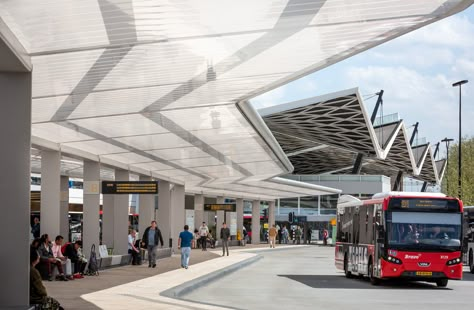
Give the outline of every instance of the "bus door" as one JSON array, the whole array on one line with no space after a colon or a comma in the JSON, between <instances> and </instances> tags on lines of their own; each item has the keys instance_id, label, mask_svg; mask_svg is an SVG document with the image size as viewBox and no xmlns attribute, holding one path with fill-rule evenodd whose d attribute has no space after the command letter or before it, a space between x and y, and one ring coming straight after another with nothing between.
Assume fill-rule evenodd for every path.
<instances>
[{"instance_id":1,"label":"bus door","mask_svg":"<svg viewBox=\"0 0 474 310\"><path fill-rule=\"evenodd\" d=\"M374 210L375 215L374 222L374 249L373 260L374 272L374 276L380 277L380 259L384 252L385 240L385 234L386 234L382 216L382 210L377 210L377 206Z\"/></svg>"}]
</instances>

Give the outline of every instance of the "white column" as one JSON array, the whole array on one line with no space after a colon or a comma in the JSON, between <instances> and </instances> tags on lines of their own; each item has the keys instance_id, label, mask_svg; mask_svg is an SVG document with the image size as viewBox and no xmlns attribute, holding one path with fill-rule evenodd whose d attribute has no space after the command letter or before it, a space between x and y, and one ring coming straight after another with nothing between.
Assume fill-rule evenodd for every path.
<instances>
[{"instance_id":1,"label":"white column","mask_svg":"<svg viewBox=\"0 0 474 310\"><path fill-rule=\"evenodd\" d=\"M275 222L275 201L273 200L271 201L269 201L268 214L268 220L269 228L276 223Z\"/></svg>"},{"instance_id":2,"label":"white column","mask_svg":"<svg viewBox=\"0 0 474 310\"><path fill-rule=\"evenodd\" d=\"M220 231L222 227L222 224L225 220L225 211L216 211L217 218L216 221L216 239L220 239ZM216 203L219 204L223 204L224 202L224 197L222 196L218 196L216 200Z\"/></svg>"},{"instance_id":3,"label":"white column","mask_svg":"<svg viewBox=\"0 0 474 310\"><path fill-rule=\"evenodd\" d=\"M322 196L318 195L318 215L321 215L321 197Z\"/></svg>"},{"instance_id":4,"label":"white column","mask_svg":"<svg viewBox=\"0 0 474 310\"><path fill-rule=\"evenodd\" d=\"M60 183L60 162L61 156L59 151L47 151L43 150L41 153L41 226L40 224L41 234L48 234L52 240L58 235L60 234L60 190L61 192Z\"/></svg>"},{"instance_id":5,"label":"white column","mask_svg":"<svg viewBox=\"0 0 474 310\"><path fill-rule=\"evenodd\" d=\"M277 204L278 208L277 209L277 215L280 215L280 199L277 199Z\"/></svg>"},{"instance_id":6,"label":"white column","mask_svg":"<svg viewBox=\"0 0 474 310\"><path fill-rule=\"evenodd\" d=\"M252 203L252 234L251 243L254 244L260 244L260 201L258 200L253 200Z\"/></svg>"},{"instance_id":7,"label":"white column","mask_svg":"<svg viewBox=\"0 0 474 310\"><path fill-rule=\"evenodd\" d=\"M85 159L84 164L83 209L83 248L85 256L89 258L91 247L94 244L96 248L96 252L98 254L100 225L99 223L100 199L100 163L87 160Z\"/></svg>"},{"instance_id":8,"label":"white column","mask_svg":"<svg viewBox=\"0 0 474 310\"><path fill-rule=\"evenodd\" d=\"M103 198L102 209L102 244L106 245L108 249L109 248L114 248L114 220L115 216L114 214L115 210L114 205L114 199L115 195L109 194L104 194L102 200Z\"/></svg>"},{"instance_id":9,"label":"white column","mask_svg":"<svg viewBox=\"0 0 474 310\"><path fill-rule=\"evenodd\" d=\"M18 73L0 72L0 138L2 167L0 177L0 196L2 200L0 207L2 219L2 225L0 225L0 232L3 237L2 244L3 251L0 257L0 266L2 266L2 275L4 282L0 291L0 299L2 307L6 308L13 307L27 309L29 304L29 268L30 218L30 161L31 139L31 73ZM7 250L15 253L7 254Z\"/></svg>"},{"instance_id":10,"label":"white column","mask_svg":"<svg viewBox=\"0 0 474 310\"><path fill-rule=\"evenodd\" d=\"M300 215L300 197L297 197L297 214Z\"/></svg>"},{"instance_id":11,"label":"white column","mask_svg":"<svg viewBox=\"0 0 474 310\"><path fill-rule=\"evenodd\" d=\"M60 233L64 238L67 242L69 239L69 176L61 176L60 179Z\"/></svg>"},{"instance_id":12,"label":"white column","mask_svg":"<svg viewBox=\"0 0 474 310\"><path fill-rule=\"evenodd\" d=\"M114 252L113 250L114 255L124 255L128 253L128 232L129 210L129 194L115 194L114 199ZM125 170L119 169L115 169L115 181L129 181L129 172Z\"/></svg>"},{"instance_id":13,"label":"white column","mask_svg":"<svg viewBox=\"0 0 474 310\"><path fill-rule=\"evenodd\" d=\"M196 194L194 197L194 208L195 214L194 212L195 220L195 228L199 228L204 220L204 196L201 194Z\"/></svg>"},{"instance_id":14,"label":"white column","mask_svg":"<svg viewBox=\"0 0 474 310\"><path fill-rule=\"evenodd\" d=\"M140 194L138 200L139 198L139 229L140 235L139 233L140 238L143 238L143 233L146 228L151 225L151 221L153 221L155 217L154 210L154 195L150 194ZM140 176L140 181L152 181L152 178L148 176Z\"/></svg>"},{"instance_id":15,"label":"white column","mask_svg":"<svg viewBox=\"0 0 474 310\"><path fill-rule=\"evenodd\" d=\"M237 198L236 200L236 204L237 222L237 230L240 231L241 238L243 238L243 210L244 200L241 198Z\"/></svg>"},{"instance_id":16,"label":"white column","mask_svg":"<svg viewBox=\"0 0 474 310\"><path fill-rule=\"evenodd\" d=\"M172 247L176 253L178 253L177 240L178 242L179 233L184 230L185 220L185 193L184 186L175 184L171 192L171 231L170 231L172 242Z\"/></svg>"},{"instance_id":17,"label":"white column","mask_svg":"<svg viewBox=\"0 0 474 310\"><path fill-rule=\"evenodd\" d=\"M157 223L163 237L165 247L169 247L169 241L171 237L171 224L170 211L171 205L170 184L168 181L164 181L160 180L159 183L158 206L157 217Z\"/></svg>"}]
</instances>

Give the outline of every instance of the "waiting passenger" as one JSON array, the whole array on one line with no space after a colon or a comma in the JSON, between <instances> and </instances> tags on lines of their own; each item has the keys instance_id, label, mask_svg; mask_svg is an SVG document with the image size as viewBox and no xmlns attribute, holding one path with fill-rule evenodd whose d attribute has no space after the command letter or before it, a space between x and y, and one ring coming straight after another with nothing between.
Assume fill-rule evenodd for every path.
<instances>
[{"instance_id":1,"label":"waiting passenger","mask_svg":"<svg viewBox=\"0 0 474 310\"><path fill-rule=\"evenodd\" d=\"M80 257L78 252L79 250L82 246L82 240L78 240L73 243L66 243L62 248L63 255L69 258L71 261L74 267L74 272L73 276L75 279L84 278L84 271L86 267L88 261L84 258Z\"/></svg>"},{"instance_id":2,"label":"waiting passenger","mask_svg":"<svg viewBox=\"0 0 474 310\"><path fill-rule=\"evenodd\" d=\"M32 225L31 232L33 236L33 238L40 238L40 222L38 217L35 217L34 220L34 224Z\"/></svg>"},{"instance_id":3,"label":"waiting passenger","mask_svg":"<svg viewBox=\"0 0 474 310\"><path fill-rule=\"evenodd\" d=\"M136 247L135 246L136 232L133 228L131 232L128 236L128 253L131 254L132 258L131 262L133 266L138 264L138 254L140 250Z\"/></svg>"},{"instance_id":4,"label":"waiting passenger","mask_svg":"<svg viewBox=\"0 0 474 310\"><path fill-rule=\"evenodd\" d=\"M65 281L69 281L64 274L62 266L61 260L55 258L50 245L50 240L48 235L44 234L41 238L41 243L38 250L41 258L40 261L40 266L44 268L48 275L48 280L53 281L52 272L55 265L58 269L59 275L59 279Z\"/></svg>"},{"instance_id":5,"label":"waiting passenger","mask_svg":"<svg viewBox=\"0 0 474 310\"><path fill-rule=\"evenodd\" d=\"M38 250L40 245L41 245L41 238L36 238L32 241L31 246Z\"/></svg>"},{"instance_id":6,"label":"waiting passenger","mask_svg":"<svg viewBox=\"0 0 474 310\"><path fill-rule=\"evenodd\" d=\"M63 237L59 234L55 239L55 241L52 246L52 251L55 258L60 260L60 261L65 268L65 273L66 277L70 280L73 280L72 271L71 260L63 255L62 250Z\"/></svg>"},{"instance_id":7,"label":"waiting passenger","mask_svg":"<svg viewBox=\"0 0 474 310\"><path fill-rule=\"evenodd\" d=\"M207 241L210 245L210 248L215 248L216 241L215 240L213 237L212 233L212 229L211 231L210 229L207 235Z\"/></svg>"},{"instance_id":8,"label":"waiting passenger","mask_svg":"<svg viewBox=\"0 0 474 310\"><path fill-rule=\"evenodd\" d=\"M30 280L29 297L29 301L30 305L40 305L39 309L44 309L63 310L58 301L51 297L47 296L47 292L42 282L41 276L39 272L35 267L40 261L40 256L38 252L34 247L30 247Z\"/></svg>"}]
</instances>

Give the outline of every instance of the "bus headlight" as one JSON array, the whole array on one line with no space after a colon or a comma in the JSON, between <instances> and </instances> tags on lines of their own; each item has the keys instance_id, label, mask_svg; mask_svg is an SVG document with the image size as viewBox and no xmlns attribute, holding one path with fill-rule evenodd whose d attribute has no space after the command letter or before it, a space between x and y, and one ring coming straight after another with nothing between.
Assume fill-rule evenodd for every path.
<instances>
[{"instance_id":1,"label":"bus headlight","mask_svg":"<svg viewBox=\"0 0 474 310\"><path fill-rule=\"evenodd\" d=\"M392 263L397 264L402 264L402 261L400 259L390 256L389 255L387 260Z\"/></svg>"},{"instance_id":2,"label":"bus headlight","mask_svg":"<svg viewBox=\"0 0 474 310\"><path fill-rule=\"evenodd\" d=\"M461 261L461 258L457 257L459 258L452 259L447 261L446 264L446 265L450 266L461 263L462 259Z\"/></svg>"}]
</instances>

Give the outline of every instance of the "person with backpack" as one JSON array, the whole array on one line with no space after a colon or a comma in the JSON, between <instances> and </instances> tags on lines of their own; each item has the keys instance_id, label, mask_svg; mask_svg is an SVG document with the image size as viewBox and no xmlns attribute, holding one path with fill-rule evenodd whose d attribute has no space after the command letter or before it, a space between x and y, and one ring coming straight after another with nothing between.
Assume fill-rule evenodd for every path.
<instances>
[{"instance_id":1,"label":"person with backpack","mask_svg":"<svg viewBox=\"0 0 474 310\"><path fill-rule=\"evenodd\" d=\"M148 263L149 261L148 267L156 268L156 249L160 241L162 248L164 244L161 232L157 226L157 222L153 220L148 228L146 228L143 234L142 239L142 247L147 248L148 254Z\"/></svg>"}]
</instances>

